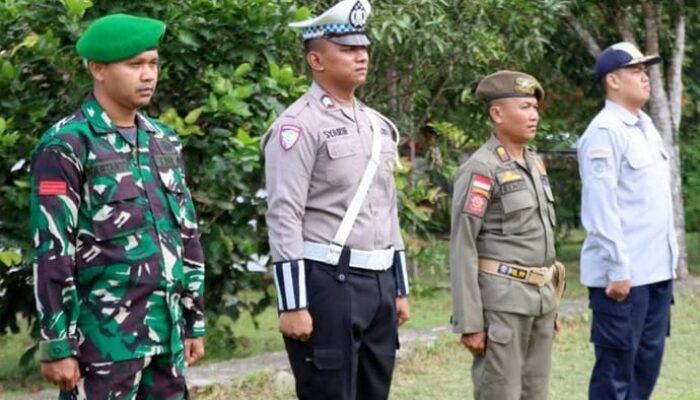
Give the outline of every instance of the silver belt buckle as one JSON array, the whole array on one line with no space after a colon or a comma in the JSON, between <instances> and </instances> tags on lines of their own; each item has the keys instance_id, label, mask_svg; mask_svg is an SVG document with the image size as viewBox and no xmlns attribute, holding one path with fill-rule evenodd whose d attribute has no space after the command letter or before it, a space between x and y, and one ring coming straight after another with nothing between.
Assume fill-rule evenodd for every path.
<instances>
[{"instance_id":1,"label":"silver belt buckle","mask_svg":"<svg viewBox=\"0 0 700 400\"><path fill-rule=\"evenodd\" d=\"M335 243L331 243L328 247L328 251L325 258L325 262L329 264L337 266L339 262L339 259L341 255L343 247Z\"/></svg>"}]
</instances>

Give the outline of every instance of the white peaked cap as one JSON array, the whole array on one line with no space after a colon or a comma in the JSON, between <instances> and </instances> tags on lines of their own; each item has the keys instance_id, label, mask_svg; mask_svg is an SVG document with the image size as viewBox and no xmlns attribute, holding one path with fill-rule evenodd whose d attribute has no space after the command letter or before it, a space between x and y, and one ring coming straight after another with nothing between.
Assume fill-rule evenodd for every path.
<instances>
[{"instance_id":1,"label":"white peaked cap","mask_svg":"<svg viewBox=\"0 0 700 400\"><path fill-rule=\"evenodd\" d=\"M371 4L366 0L342 0L319 16L310 19L289 24L289 27L303 30L303 38L305 41L319 38L324 38L339 44L351 46L368 46L370 42L365 33L365 29L366 23L371 12Z\"/></svg>"}]
</instances>

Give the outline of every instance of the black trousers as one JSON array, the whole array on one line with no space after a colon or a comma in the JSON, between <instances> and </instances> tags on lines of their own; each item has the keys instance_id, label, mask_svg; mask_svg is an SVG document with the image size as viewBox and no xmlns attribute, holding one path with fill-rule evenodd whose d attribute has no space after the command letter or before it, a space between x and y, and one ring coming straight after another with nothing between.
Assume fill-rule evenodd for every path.
<instances>
[{"instance_id":1,"label":"black trousers","mask_svg":"<svg viewBox=\"0 0 700 400\"><path fill-rule=\"evenodd\" d=\"M621 302L608 298L604 288L589 288L590 307L593 311L593 319L591 329L591 340L595 346L595 355L596 359L589 386L589 399L594 400L604 399L615 400L646 400L650 398L661 368L665 341L670 329L670 309L673 297L673 282L669 280L632 288L627 299Z\"/></svg>"},{"instance_id":2,"label":"black trousers","mask_svg":"<svg viewBox=\"0 0 700 400\"><path fill-rule=\"evenodd\" d=\"M313 320L313 330L310 340L306 342L284 338L289 359L296 382L296 392L299 400L384 400L388 398L398 342L398 333L395 301L396 295L395 283L392 271L376 272L348 268L348 255L346 250L338 267L305 259L309 311Z\"/></svg>"}]
</instances>

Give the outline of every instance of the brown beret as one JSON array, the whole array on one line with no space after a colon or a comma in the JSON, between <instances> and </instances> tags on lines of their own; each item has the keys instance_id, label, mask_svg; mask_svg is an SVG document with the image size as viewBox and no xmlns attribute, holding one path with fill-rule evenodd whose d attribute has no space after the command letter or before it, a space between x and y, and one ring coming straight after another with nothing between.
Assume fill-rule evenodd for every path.
<instances>
[{"instance_id":1,"label":"brown beret","mask_svg":"<svg viewBox=\"0 0 700 400\"><path fill-rule=\"evenodd\" d=\"M544 90L536 79L531 75L516 71L502 70L487 76L481 80L476 90L476 97L487 102L503 98L522 97L535 97L540 103L544 97Z\"/></svg>"}]
</instances>

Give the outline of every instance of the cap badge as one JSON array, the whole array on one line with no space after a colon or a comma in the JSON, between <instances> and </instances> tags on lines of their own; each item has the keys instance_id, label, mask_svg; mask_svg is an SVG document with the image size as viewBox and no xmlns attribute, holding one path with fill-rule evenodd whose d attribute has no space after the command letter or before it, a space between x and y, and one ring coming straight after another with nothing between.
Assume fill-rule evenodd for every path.
<instances>
[{"instance_id":1,"label":"cap badge","mask_svg":"<svg viewBox=\"0 0 700 400\"><path fill-rule=\"evenodd\" d=\"M515 83L514 91L517 93L532 95L535 93L536 84L533 80L526 78L518 77L520 78L516 78Z\"/></svg>"},{"instance_id":2,"label":"cap badge","mask_svg":"<svg viewBox=\"0 0 700 400\"><path fill-rule=\"evenodd\" d=\"M355 4L351 10L349 17L350 24L357 29L361 29L365 26L368 14L365 8L359 0Z\"/></svg>"}]
</instances>

